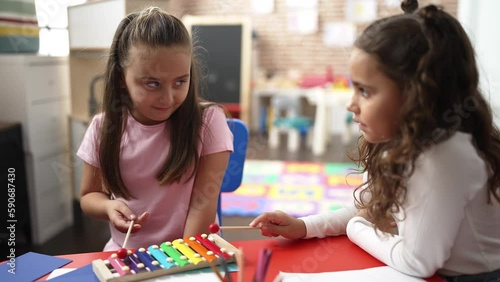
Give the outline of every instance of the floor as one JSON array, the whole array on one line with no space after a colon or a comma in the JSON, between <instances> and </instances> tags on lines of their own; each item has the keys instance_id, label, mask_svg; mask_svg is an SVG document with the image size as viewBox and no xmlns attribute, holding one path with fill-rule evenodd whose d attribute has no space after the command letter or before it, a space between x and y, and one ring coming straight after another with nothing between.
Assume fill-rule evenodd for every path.
<instances>
[{"instance_id":1,"label":"floor","mask_svg":"<svg viewBox=\"0 0 500 282\"><path fill-rule=\"evenodd\" d=\"M75 223L72 227L65 230L51 240L42 245L36 246L17 245L16 254L18 256L25 252L30 251L51 255L101 251L105 243L109 238L109 232L107 222L97 221L81 214L78 204L77 202L74 207L75 219ZM326 153L322 156L314 156L309 149L302 145L301 150L295 153L291 153L286 150L286 138L283 136L281 141L284 146L277 149L268 149L266 137L263 135L251 135L247 152L247 159L274 160L305 161L330 162L350 162L346 152L354 147L356 140L352 140L351 144L344 146L341 141L341 137L335 135L331 136L331 140ZM223 237L228 241L236 241L258 239L266 239L266 237L262 237L258 231L254 230L246 231L225 231ZM224 217L223 220L224 225L246 225L254 218L231 217Z\"/></svg>"}]
</instances>

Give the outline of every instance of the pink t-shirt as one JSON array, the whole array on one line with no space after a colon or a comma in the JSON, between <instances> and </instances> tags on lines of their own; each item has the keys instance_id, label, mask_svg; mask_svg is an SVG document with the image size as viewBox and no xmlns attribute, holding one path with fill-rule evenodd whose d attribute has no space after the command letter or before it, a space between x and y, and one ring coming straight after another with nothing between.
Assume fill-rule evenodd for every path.
<instances>
[{"instance_id":1,"label":"pink t-shirt","mask_svg":"<svg viewBox=\"0 0 500 282\"><path fill-rule=\"evenodd\" d=\"M141 124L128 113L127 126L123 134L121 144L120 167L123 180L128 189L136 199L126 200L122 198L117 198L126 203L131 210L138 216L145 212L149 212L149 218L142 226L139 232L131 234L127 243L128 248L147 247L151 245L182 238L194 182L194 177L185 182L176 183L165 186L160 186L156 178L157 173L163 165L170 149L170 121L158 125L148 126ZM233 136L226 122L226 118L222 110L218 107L210 107L204 111L204 124L201 129L201 141L197 149L200 156L226 151L233 151ZM77 154L82 160L95 167L100 167L98 151L99 151L99 138L103 115L99 114L94 117L87 131ZM105 247L105 251L120 248L126 235L118 231L110 223L111 239Z\"/></svg>"}]
</instances>

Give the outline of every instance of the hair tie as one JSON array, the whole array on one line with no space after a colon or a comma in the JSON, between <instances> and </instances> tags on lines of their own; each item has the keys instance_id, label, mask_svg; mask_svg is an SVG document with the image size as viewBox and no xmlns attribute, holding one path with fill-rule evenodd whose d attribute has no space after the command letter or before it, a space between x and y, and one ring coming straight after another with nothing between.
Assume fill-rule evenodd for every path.
<instances>
[{"instance_id":1,"label":"hair tie","mask_svg":"<svg viewBox=\"0 0 500 282\"><path fill-rule=\"evenodd\" d=\"M404 12L406 14L411 14L415 12L418 8L419 5L417 0L405 0L401 2L401 8Z\"/></svg>"},{"instance_id":2,"label":"hair tie","mask_svg":"<svg viewBox=\"0 0 500 282\"><path fill-rule=\"evenodd\" d=\"M419 10L418 15L422 18L424 27L431 28L429 29L436 30L441 30L441 24L444 18L443 17L444 13L443 15L442 7L440 7L433 5L429 5Z\"/></svg>"},{"instance_id":3,"label":"hair tie","mask_svg":"<svg viewBox=\"0 0 500 282\"><path fill-rule=\"evenodd\" d=\"M442 13L442 7L440 7L433 5L428 5L420 10L418 13L423 19L427 21L429 19L434 19L438 16L441 11Z\"/></svg>"}]
</instances>

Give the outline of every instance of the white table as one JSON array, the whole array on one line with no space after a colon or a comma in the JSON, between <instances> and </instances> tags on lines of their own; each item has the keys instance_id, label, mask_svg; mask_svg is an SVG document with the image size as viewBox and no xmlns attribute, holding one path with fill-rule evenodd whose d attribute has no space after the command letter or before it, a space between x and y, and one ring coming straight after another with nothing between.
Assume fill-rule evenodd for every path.
<instances>
[{"instance_id":1,"label":"white table","mask_svg":"<svg viewBox=\"0 0 500 282\"><path fill-rule=\"evenodd\" d=\"M342 90L337 90L319 87L312 88L272 88L254 89L252 93L252 116L258 118L254 118L252 126L253 129L258 128L260 116L259 112L262 108L263 104L262 102L263 98L269 98L278 95L297 96L305 98L308 103L315 106L314 123L313 131L312 150L314 155L323 155L326 149L327 139L329 130L327 121L331 114L333 107L344 107L349 103L353 91L352 89Z\"/></svg>"}]
</instances>

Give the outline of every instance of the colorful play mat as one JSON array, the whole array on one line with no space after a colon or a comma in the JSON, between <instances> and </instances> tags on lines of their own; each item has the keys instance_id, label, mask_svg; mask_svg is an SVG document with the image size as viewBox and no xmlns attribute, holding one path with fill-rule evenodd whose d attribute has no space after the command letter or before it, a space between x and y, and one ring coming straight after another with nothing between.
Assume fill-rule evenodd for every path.
<instances>
[{"instance_id":1,"label":"colorful play mat","mask_svg":"<svg viewBox=\"0 0 500 282\"><path fill-rule=\"evenodd\" d=\"M222 193L222 216L236 216L253 217L267 211L282 210L294 216L303 216L336 209L342 205L353 201L353 190L362 183L362 175L355 172L355 164L339 163L296 162L245 160L242 185L233 193Z\"/></svg>"}]
</instances>

